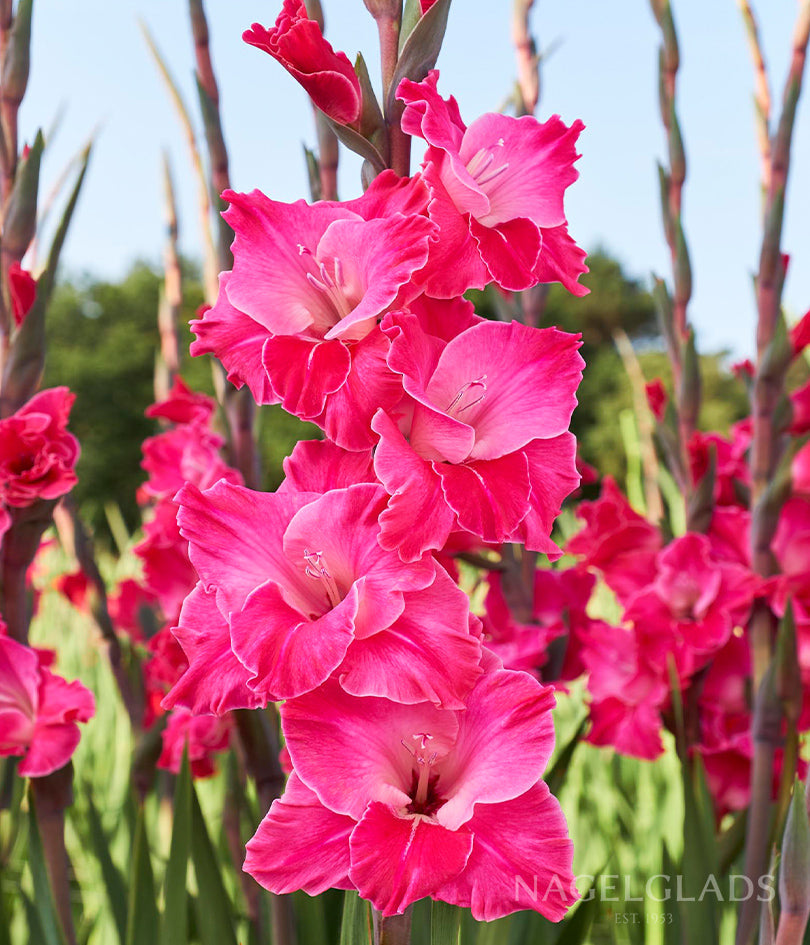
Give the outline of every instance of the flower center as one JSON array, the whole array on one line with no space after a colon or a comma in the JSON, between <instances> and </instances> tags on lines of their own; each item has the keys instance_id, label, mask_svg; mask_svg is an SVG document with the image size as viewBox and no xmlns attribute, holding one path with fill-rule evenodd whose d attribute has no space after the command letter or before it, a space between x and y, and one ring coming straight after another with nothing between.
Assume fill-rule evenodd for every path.
<instances>
[{"instance_id":1,"label":"flower center","mask_svg":"<svg viewBox=\"0 0 810 945\"><path fill-rule=\"evenodd\" d=\"M421 732L412 735L410 744L404 739L401 743L413 758L416 764L412 774L412 781L410 793L412 800L407 809L409 813L416 813L431 816L445 801L437 792L438 774L433 769L438 757L438 752L430 747L434 737L429 733Z\"/></svg>"},{"instance_id":2,"label":"flower center","mask_svg":"<svg viewBox=\"0 0 810 945\"><path fill-rule=\"evenodd\" d=\"M480 149L471 159L466 166L469 173L478 185L483 188L505 172L509 167L508 161L498 165L499 152L504 146L504 141L502 137L496 144Z\"/></svg>"},{"instance_id":3,"label":"flower center","mask_svg":"<svg viewBox=\"0 0 810 945\"><path fill-rule=\"evenodd\" d=\"M341 595L336 582L325 566L322 552L305 549L303 557L306 563L305 572L308 577L320 581L324 588L328 599L333 608L341 602Z\"/></svg>"},{"instance_id":4,"label":"flower center","mask_svg":"<svg viewBox=\"0 0 810 945\"><path fill-rule=\"evenodd\" d=\"M323 299L330 316L327 320L332 324L336 324L351 312L354 306L347 296L348 285L345 279L341 260L335 257L330 260L331 270L329 264L318 260L308 248L299 243L298 250L300 256L307 257L312 269L306 273L306 280L323 295Z\"/></svg>"},{"instance_id":5,"label":"flower center","mask_svg":"<svg viewBox=\"0 0 810 945\"><path fill-rule=\"evenodd\" d=\"M445 411L448 415L457 417L461 413L480 403L486 396L487 388L486 379L488 375L484 374L477 379L469 381L460 388L451 402L448 406Z\"/></svg>"}]
</instances>

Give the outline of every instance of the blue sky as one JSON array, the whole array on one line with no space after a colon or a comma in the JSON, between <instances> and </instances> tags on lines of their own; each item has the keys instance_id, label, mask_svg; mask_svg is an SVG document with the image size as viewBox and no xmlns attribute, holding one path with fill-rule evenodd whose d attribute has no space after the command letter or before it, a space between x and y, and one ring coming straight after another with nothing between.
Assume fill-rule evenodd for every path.
<instances>
[{"instance_id":1,"label":"blue sky","mask_svg":"<svg viewBox=\"0 0 810 945\"><path fill-rule=\"evenodd\" d=\"M158 260L163 239L160 163L163 148L170 153L179 195L182 249L199 256L195 186L183 137L136 24L139 16L149 25L197 115L185 0L36 0L34 16L31 81L21 117L22 136L30 140L39 124L47 128L61 105L66 111L44 166L45 192L87 137L97 130L97 147L64 257L67 271L118 277L136 257ZM668 275L668 253L661 230L655 162L666 153L658 116L656 80L658 32L647 2L640 0L536 0L532 27L542 49L554 47L543 69L539 118L558 112L567 123L582 118L580 178L567 193L570 232L586 249L602 245L618 257L632 275L647 280L651 272ZM754 136L751 72L743 30L735 0L673 0L682 53L678 104L689 166L683 213L693 262L694 294L690 312L702 350L730 349L738 357L752 352L755 315L751 282L759 251L759 168ZM273 59L241 42L241 32L255 21L272 24L282 3L259 0L208 0L207 7L234 189L261 189L274 199L291 200L308 195L301 146L315 141L307 96ZM483 112L498 109L509 92L515 71L509 32L510 0L454 0L440 65L442 94L455 94L467 123ZM786 309L796 318L810 307L810 93L805 92L799 107L784 243L792 258L785 294ZM323 0L328 39L352 58L361 49L374 74L377 53L374 24L360 0ZM781 98L796 4L790 0L759 0L758 9L775 101ZM347 157L341 168L341 197L359 194L358 162Z\"/></svg>"}]
</instances>

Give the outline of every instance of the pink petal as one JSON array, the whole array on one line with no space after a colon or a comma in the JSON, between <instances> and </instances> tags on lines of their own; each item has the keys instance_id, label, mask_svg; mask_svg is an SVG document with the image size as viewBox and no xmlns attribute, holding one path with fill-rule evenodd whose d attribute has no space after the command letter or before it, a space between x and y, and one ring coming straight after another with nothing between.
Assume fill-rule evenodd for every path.
<instances>
[{"instance_id":1,"label":"pink petal","mask_svg":"<svg viewBox=\"0 0 810 945\"><path fill-rule=\"evenodd\" d=\"M436 572L434 583L425 590L405 594L405 611L393 626L366 639L354 639L338 672L339 683L346 691L358 696L381 696L396 702L412 704L427 700L445 709L463 709L465 699L480 674L481 645L468 629L468 599L442 568L435 564Z\"/></svg>"},{"instance_id":2,"label":"pink petal","mask_svg":"<svg viewBox=\"0 0 810 945\"><path fill-rule=\"evenodd\" d=\"M552 558L558 558L561 552L549 536L562 505L563 500L578 487L580 478L576 468L576 439L571 433L564 433L551 439L540 439L532 441L520 451L527 457L531 487L530 511L518 526L513 540L521 541L528 549L548 554Z\"/></svg>"},{"instance_id":3,"label":"pink petal","mask_svg":"<svg viewBox=\"0 0 810 945\"><path fill-rule=\"evenodd\" d=\"M542 248L536 264L534 273L536 281L544 283L559 282L572 294L580 297L588 294L590 290L578 281L580 276L590 270L584 263L587 254L575 243L568 233L567 225L541 229L542 241Z\"/></svg>"},{"instance_id":4,"label":"pink petal","mask_svg":"<svg viewBox=\"0 0 810 945\"><path fill-rule=\"evenodd\" d=\"M351 359L350 370L343 385L327 397L323 412L312 420L323 428L327 436L345 449L365 451L375 444L376 438L369 427L376 409L390 410L403 397L402 379L389 368L386 360L390 346L388 338L376 327L365 337L348 348Z\"/></svg>"},{"instance_id":5,"label":"pink petal","mask_svg":"<svg viewBox=\"0 0 810 945\"><path fill-rule=\"evenodd\" d=\"M495 669L481 676L467 701L467 710L459 715L459 732L454 751L442 762L441 785L450 788L447 801L437 812L438 821L453 831L469 820L476 804L512 800L525 792L540 779L554 745L554 731L551 712L555 699L552 687L544 687L526 673Z\"/></svg>"},{"instance_id":6,"label":"pink petal","mask_svg":"<svg viewBox=\"0 0 810 945\"><path fill-rule=\"evenodd\" d=\"M314 253L322 236L333 221L349 219L358 220L357 215L339 205L322 204L310 205L301 200L291 204L271 200L255 189L250 195L227 191L222 195L231 204L224 216L236 235L233 245L234 266L227 284L227 295L231 304L274 334L289 335L304 331L322 318L329 320L332 309L323 310L325 296L307 280L310 270L309 257L301 252L301 247Z\"/></svg>"},{"instance_id":7,"label":"pink petal","mask_svg":"<svg viewBox=\"0 0 810 945\"><path fill-rule=\"evenodd\" d=\"M479 804L466 827L474 836L473 850L463 873L435 892L434 898L472 909L475 920L488 922L522 909L534 909L555 922L560 920L579 897L572 869L573 849L564 815L557 800L550 794L547 785L541 781L517 798L500 804Z\"/></svg>"},{"instance_id":8,"label":"pink petal","mask_svg":"<svg viewBox=\"0 0 810 945\"><path fill-rule=\"evenodd\" d=\"M183 603L178 626L171 631L180 644L189 663L188 667L163 701L163 708L172 708L177 705L183 706L195 715L212 714L217 716L238 708L257 708L265 704L265 700L248 687L249 672L239 660L231 647L230 627L217 607L214 592L207 592L200 582Z\"/></svg>"},{"instance_id":9,"label":"pink petal","mask_svg":"<svg viewBox=\"0 0 810 945\"><path fill-rule=\"evenodd\" d=\"M367 221L347 220L337 221L330 225L318 245L318 258L342 258L346 266L350 260L352 268L362 280L362 298L355 308L326 333L326 339L341 337L347 340L358 340L366 335L376 317L380 315L399 297L400 304L409 300L400 294L400 290L409 283L414 273L423 267L428 257L428 244L437 227L425 216L406 216L396 215ZM414 288L409 294L411 299L419 293ZM351 274L347 272L344 278L351 282Z\"/></svg>"},{"instance_id":10,"label":"pink petal","mask_svg":"<svg viewBox=\"0 0 810 945\"><path fill-rule=\"evenodd\" d=\"M530 485L527 460L522 450L497 459L461 465L442 463L431 464L441 480L442 490L449 506L456 514L460 528L481 537L484 541L502 543L509 538L529 511Z\"/></svg>"},{"instance_id":11,"label":"pink petal","mask_svg":"<svg viewBox=\"0 0 810 945\"><path fill-rule=\"evenodd\" d=\"M279 487L278 492L306 492L322 494L335 489L342 489L357 483L375 481L372 450L352 451L343 449L331 441L311 440L298 442L289 456L283 462L285 478Z\"/></svg>"},{"instance_id":12,"label":"pink petal","mask_svg":"<svg viewBox=\"0 0 810 945\"><path fill-rule=\"evenodd\" d=\"M321 804L316 795L303 784L294 771L288 781L283 796L274 801L255 834L247 844L243 869L265 888L278 895L301 889L314 897L329 888L350 889L354 887L348 877L350 865L349 838L356 823L353 819L333 812Z\"/></svg>"},{"instance_id":13,"label":"pink petal","mask_svg":"<svg viewBox=\"0 0 810 945\"><path fill-rule=\"evenodd\" d=\"M534 271L541 249L542 239L540 231L532 221L525 219L517 219L501 223L493 227L485 227L472 216L470 222L470 232L477 244L479 253L493 281L506 291L522 291L537 282Z\"/></svg>"},{"instance_id":14,"label":"pink petal","mask_svg":"<svg viewBox=\"0 0 810 945\"><path fill-rule=\"evenodd\" d=\"M218 607L224 615L241 608L249 594L270 577L275 577L280 584L306 597L310 587L302 569L294 568L283 552L283 534L293 514L317 496L306 493L268 494L233 485L222 480L202 494L195 486L187 485L177 494L179 506L178 520L183 537L189 542L189 556L206 590L215 590Z\"/></svg>"},{"instance_id":15,"label":"pink petal","mask_svg":"<svg viewBox=\"0 0 810 945\"><path fill-rule=\"evenodd\" d=\"M359 638L368 636L390 626L403 611L402 591L420 590L431 584L435 571L433 562L430 558L405 565L395 552L383 550L378 541L379 531L378 517L387 497L384 489L377 484L358 484L348 489L330 492L301 509L292 519L284 535L284 551L291 560L304 560L305 554L315 551L342 593L354 585L359 595L356 634Z\"/></svg>"},{"instance_id":16,"label":"pink petal","mask_svg":"<svg viewBox=\"0 0 810 945\"><path fill-rule=\"evenodd\" d=\"M437 85L439 74L438 70L431 70L423 81L418 83L405 79L401 81L396 91L396 97L406 105L401 119L401 127L408 135L421 137L431 145L447 150L458 151L466 128L461 118L457 103L454 97L444 99L438 94Z\"/></svg>"},{"instance_id":17,"label":"pink petal","mask_svg":"<svg viewBox=\"0 0 810 945\"><path fill-rule=\"evenodd\" d=\"M266 338L262 354L262 363L269 379L273 392L286 411L307 420L318 417L323 411L328 396L341 388L345 383L351 368L351 357L348 349L341 341L323 342L285 335L280 335Z\"/></svg>"},{"instance_id":18,"label":"pink petal","mask_svg":"<svg viewBox=\"0 0 810 945\"><path fill-rule=\"evenodd\" d=\"M381 533L379 541L384 549L397 549L403 561L417 560L429 549L440 550L445 543L454 523L454 515L444 498L440 478L429 464L416 455L386 413L381 410L376 413L371 428L381 437L374 456L375 472L391 497L387 507L380 516Z\"/></svg>"},{"instance_id":19,"label":"pink petal","mask_svg":"<svg viewBox=\"0 0 810 945\"><path fill-rule=\"evenodd\" d=\"M372 803L352 833L350 841L351 857L350 876L362 897L369 900L385 916L404 912L408 905L431 894L462 871L468 860L473 844L472 835L464 831L452 832L420 815L399 816L383 803Z\"/></svg>"},{"instance_id":20,"label":"pink petal","mask_svg":"<svg viewBox=\"0 0 810 945\"><path fill-rule=\"evenodd\" d=\"M519 217L529 218L539 227L551 227L565 224L563 197L567 187L577 179L579 173L572 167L577 157L576 140L584 125L577 120L568 129L556 114L542 124L530 116L515 117L489 113L478 118L465 132L459 156L464 165L469 164L479 151L498 150L494 165L505 165L505 169L483 187L490 201L489 215L477 219L488 228Z\"/></svg>"},{"instance_id":21,"label":"pink petal","mask_svg":"<svg viewBox=\"0 0 810 945\"><path fill-rule=\"evenodd\" d=\"M426 401L439 407L453 402L461 389L472 381L483 378L481 393L461 412L461 418L475 430L475 443L471 455L472 459L492 459L514 452L536 439L555 437L567 431L576 402L575 392L581 380L584 363L578 352L581 343L578 336L553 329L536 329L514 322L482 322L453 338L445 348L425 390Z\"/></svg>"},{"instance_id":22,"label":"pink petal","mask_svg":"<svg viewBox=\"0 0 810 945\"><path fill-rule=\"evenodd\" d=\"M311 690L323 683L341 662L352 639L357 606L357 592L353 589L340 604L321 616L308 619L285 601L278 587L271 580L248 596L242 611L231 616L231 637L234 650L250 674L249 687L271 701L293 698Z\"/></svg>"},{"instance_id":23,"label":"pink petal","mask_svg":"<svg viewBox=\"0 0 810 945\"><path fill-rule=\"evenodd\" d=\"M441 167L448 157L432 149L428 149L424 175L430 191L429 215L439 228L440 239L432 245L428 262L422 275L425 281L425 291L431 296L444 299L449 299L461 295L470 288L483 288L490 280L490 274L480 255L478 245L470 233L469 215L461 213L451 197L441 179Z\"/></svg>"},{"instance_id":24,"label":"pink petal","mask_svg":"<svg viewBox=\"0 0 810 945\"><path fill-rule=\"evenodd\" d=\"M17 771L21 777L42 777L52 773L67 764L79 743L81 735L77 724L70 722L61 724L38 726L32 743L25 757L19 764Z\"/></svg>"},{"instance_id":25,"label":"pink petal","mask_svg":"<svg viewBox=\"0 0 810 945\"><path fill-rule=\"evenodd\" d=\"M458 730L457 713L441 710L426 702L415 705L403 705L375 697L355 698L344 691L333 678L320 688L284 704L281 710L283 731L294 767L301 778L330 810L360 819L370 801L378 801L399 808L409 805L414 755L403 745L403 740L411 741L415 733L430 732L435 738L431 745L446 752L452 745Z\"/></svg>"},{"instance_id":26,"label":"pink petal","mask_svg":"<svg viewBox=\"0 0 810 945\"><path fill-rule=\"evenodd\" d=\"M239 388L246 383L258 404L276 403L277 399L273 393L262 360L262 347L269 334L266 328L233 306L227 296L227 288L231 273L223 272L220 276L220 291L215 305L205 311L201 318L191 322L191 329L196 337L189 350L193 357L209 353L214 355L225 367L229 381Z\"/></svg>"}]
</instances>

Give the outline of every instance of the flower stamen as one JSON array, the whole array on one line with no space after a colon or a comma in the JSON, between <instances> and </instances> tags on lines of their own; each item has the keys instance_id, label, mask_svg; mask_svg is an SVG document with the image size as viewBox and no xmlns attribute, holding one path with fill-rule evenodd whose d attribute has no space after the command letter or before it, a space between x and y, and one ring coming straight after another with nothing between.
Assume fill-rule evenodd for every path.
<instances>
[{"instance_id":1,"label":"flower stamen","mask_svg":"<svg viewBox=\"0 0 810 945\"><path fill-rule=\"evenodd\" d=\"M446 409L446 413L452 415L456 415L478 404L486 397L487 387L486 381L487 375L483 374L480 378L470 381L461 387L451 402ZM469 391L472 391L480 389L480 395L466 403L460 404L464 397Z\"/></svg>"},{"instance_id":2,"label":"flower stamen","mask_svg":"<svg viewBox=\"0 0 810 945\"><path fill-rule=\"evenodd\" d=\"M340 603L342 598L336 582L322 562L323 553L310 551L306 548L303 556L306 563L305 572L308 577L318 580L323 584L330 604L334 607Z\"/></svg>"}]
</instances>

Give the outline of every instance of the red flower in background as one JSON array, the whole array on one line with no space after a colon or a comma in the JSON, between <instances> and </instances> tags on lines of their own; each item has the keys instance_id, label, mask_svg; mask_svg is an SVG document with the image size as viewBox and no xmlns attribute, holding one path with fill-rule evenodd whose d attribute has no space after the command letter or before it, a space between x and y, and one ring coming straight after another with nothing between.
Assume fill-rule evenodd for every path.
<instances>
[{"instance_id":1,"label":"red flower in background","mask_svg":"<svg viewBox=\"0 0 810 945\"><path fill-rule=\"evenodd\" d=\"M0 499L10 506L23 507L30 505L38 499L54 499L67 493L77 481L74 469L80 451L78 440L66 430L69 414L76 396L66 387L57 387L40 392L13 415L0 421Z\"/></svg>"}]
</instances>

